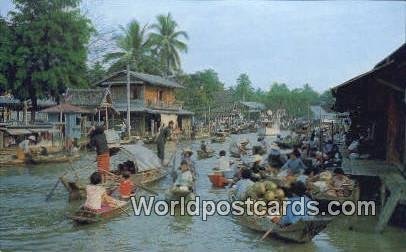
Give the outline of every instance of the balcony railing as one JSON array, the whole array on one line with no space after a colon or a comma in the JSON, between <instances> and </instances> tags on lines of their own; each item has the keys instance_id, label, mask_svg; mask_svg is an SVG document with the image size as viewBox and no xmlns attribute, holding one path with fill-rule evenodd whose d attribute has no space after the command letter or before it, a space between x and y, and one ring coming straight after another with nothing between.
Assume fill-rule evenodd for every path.
<instances>
[{"instance_id":1,"label":"balcony railing","mask_svg":"<svg viewBox=\"0 0 406 252\"><path fill-rule=\"evenodd\" d=\"M171 109L175 110L182 109L183 103L179 102L171 102L159 101L155 101L147 100L146 105L147 107L157 109Z\"/></svg>"}]
</instances>

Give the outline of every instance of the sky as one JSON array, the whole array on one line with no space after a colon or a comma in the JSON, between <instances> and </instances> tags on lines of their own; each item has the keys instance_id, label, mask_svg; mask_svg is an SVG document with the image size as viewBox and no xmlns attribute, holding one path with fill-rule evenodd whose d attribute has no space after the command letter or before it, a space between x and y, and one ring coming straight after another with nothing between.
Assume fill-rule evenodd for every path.
<instances>
[{"instance_id":1,"label":"sky","mask_svg":"<svg viewBox=\"0 0 406 252\"><path fill-rule=\"evenodd\" d=\"M154 23L157 15L170 12L181 28L189 34L188 53L182 56L182 67L185 72L189 73L210 68L214 69L226 86L234 85L239 74L244 73L248 74L255 88L268 89L273 82L284 82L291 88L296 88L308 83L320 92L328 89L371 69L374 65L392 52L405 42L406 32L406 2L372 1L308 1L304 2L294 1L266 1L234 0L214 1L136 0L84 0L83 5L97 25L114 28L136 19L142 23ZM5 15L12 5L10 0L0 0L0 14Z\"/></svg>"}]
</instances>

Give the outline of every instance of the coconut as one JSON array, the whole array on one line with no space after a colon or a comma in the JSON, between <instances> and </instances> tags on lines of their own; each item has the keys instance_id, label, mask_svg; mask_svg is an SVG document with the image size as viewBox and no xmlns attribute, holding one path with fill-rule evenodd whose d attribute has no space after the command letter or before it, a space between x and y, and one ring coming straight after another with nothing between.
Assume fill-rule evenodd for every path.
<instances>
[{"instance_id":1,"label":"coconut","mask_svg":"<svg viewBox=\"0 0 406 252\"><path fill-rule=\"evenodd\" d=\"M281 189L277 189L276 191L275 189L275 194L278 199L284 199L285 195L284 191Z\"/></svg>"},{"instance_id":2,"label":"coconut","mask_svg":"<svg viewBox=\"0 0 406 252\"><path fill-rule=\"evenodd\" d=\"M254 201L257 199L257 194L254 192L250 192L248 193L247 191L246 196L247 200L248 198L252 198L250 199Z\"/></svg>"},{"instance_id":3,"label":"coconut","mask_svg":"<svg viewBox=\"0 0 406 252\"><path fill-rule=\"evenodd\" d=\"M277 185L271 181L267 181L263 182L265 186L267 192L268 191L272 191L276 189L277 189Z\"/></svg>"},{"instance_id":4,"label":"coconut","mask_svg":"<svg viewBox=\"0 0 406 252\"><path fill-rule=\"evenodd\" d=\"M257 195L255 189L252 187L248 189L245 194L246 198L252 198L250 199L255 200L257 199Z\"/></svg>"},{"instance_id":5,"label":"coconut","mask_svg":"<svg viewBox=\"0 0 406 252\"><path fill-rule=\"evenodd\" d=\"M264 184L260 182L256 182L253 187L257 195L259 196L263 195L266 191L265 185Z\"/></svg>"},{"instance_id":6,"label":"coconut","mask_svg":"<svg viewBox=\"0 0 406 252\"><path fill-rule=\"evenodd\" d=\"M274 200L275 198L275 193L271 191L267 191L264 196L264 198L268 201Z\"/></svg>"}]
</instances>

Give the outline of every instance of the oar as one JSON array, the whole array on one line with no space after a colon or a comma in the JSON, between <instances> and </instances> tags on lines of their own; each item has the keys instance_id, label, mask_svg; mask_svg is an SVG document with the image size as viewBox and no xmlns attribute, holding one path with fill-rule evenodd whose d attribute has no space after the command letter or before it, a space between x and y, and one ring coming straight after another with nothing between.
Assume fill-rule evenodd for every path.
<instances>
[{"instance_id":1,"label":"oar","mask_svg":"<svg viewBox=\"0 0 406 252\"><path fill-rule=\"evenodd\" d=\"M131 215L124 209L120 206L118 205L119 204L115 202L116 207L118 207L121 211L122 212L126 214L127 216L131 217Z\"/></svg>"},{"instance_id":2,"label":"oar","mask_svg":"<svg viewBox=\"0 0 406 252\"><path fill-rule=\"evenodd\" d=\"M272 228L270 228L261 238L259 241L261 242L262 241L272 232Z\"/></svg>"},{"instance_id":3,"label":"oar","mask_svg":"<svg viewBox=\"0 0 406 252\"><path fill-rule=\"evenodd\" d=\"M139 188L143 189L143 190L155 195L158 195L158 193L152 190L141 185L137 183L135 183L133 182L135 186L139 187ZM116 178L117 179L121 178L115 174L108 171L104 171L108 174Z\"/></svg>"},{"instance_id":4,"label":"oar","mask_svg":"<svg viewBox=\"0 0 406 252\"><path fill-rule=\"evenodd\" d=\"M59 184L60 182L60 177L62 177L67 174L67 171L65 171L63 175L59 177L57 181L54 186L47 195L45 201L47 201L53 196L54 192Z\"/></svg>"}]
</instances>

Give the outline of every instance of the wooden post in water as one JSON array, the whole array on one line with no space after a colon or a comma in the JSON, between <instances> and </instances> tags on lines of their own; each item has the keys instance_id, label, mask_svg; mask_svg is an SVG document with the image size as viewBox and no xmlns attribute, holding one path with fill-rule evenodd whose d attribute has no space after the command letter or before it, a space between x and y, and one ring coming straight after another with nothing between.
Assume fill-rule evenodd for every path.
<instances>
[{"instance_id":1,"label":"wooden post in water","mask_svg":"<svg viewBox=\"0 0 406 252\"><path fill-rule=\"evenodd\" d=\"M130 66L128 62L127 67L127 129L128 139L130 139L131 135L130 111L131 111L130 108Z\"/></svg>"}]
</instances>

